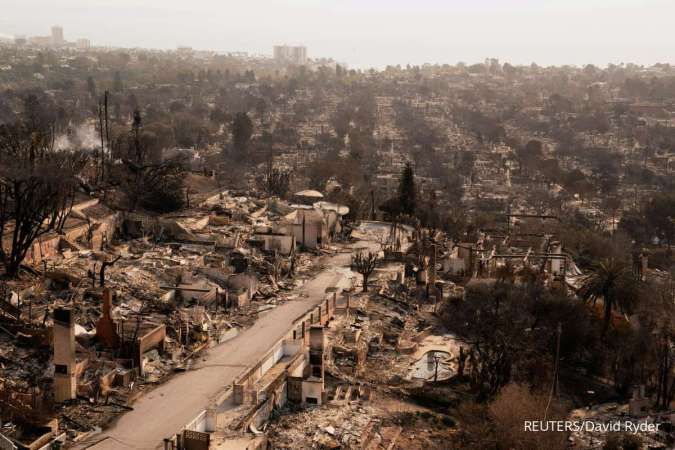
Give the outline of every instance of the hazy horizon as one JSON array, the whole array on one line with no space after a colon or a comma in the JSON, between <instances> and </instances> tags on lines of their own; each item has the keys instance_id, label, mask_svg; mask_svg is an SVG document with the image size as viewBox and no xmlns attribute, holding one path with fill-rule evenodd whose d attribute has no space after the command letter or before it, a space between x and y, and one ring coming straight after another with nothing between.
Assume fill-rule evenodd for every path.
<instances>
[{"instance_id":1,"label":"hazy horizon","mask_svg":"<svg viewBox=\"0 0 675 450\"><path fill-rule=\"evenodd\" d=\"M202 50L229 51L245 51L254 54L271 54L273 44L306 45L309 58L329 57L357 68L381 68L387 65L436 63L479 62L490 56L514 64L569 65L634 63L644 65L675 62L675 32L668 22L675 16L675 2L664 0L473 0L420 0L413 2L398 0L345 0L338 2L314 0L250 0L246 2L219 2L215 0L195 0L188 3L175 0L27 0L9 6L6 0L0 0L3 15L0 19L0 35L48 35L51 25L63 25L66 40L88 37L94 45L166 49L187 46Z\"/></svg>"}]
</instances>

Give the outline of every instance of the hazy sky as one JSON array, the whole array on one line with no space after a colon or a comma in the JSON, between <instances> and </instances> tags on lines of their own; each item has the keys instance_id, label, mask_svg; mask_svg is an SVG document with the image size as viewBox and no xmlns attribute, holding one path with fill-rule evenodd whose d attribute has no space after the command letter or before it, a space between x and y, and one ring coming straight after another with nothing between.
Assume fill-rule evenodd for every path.
<instances>
[{"instance_id":1,"label":"hazy sky","mask_svg":"<svg viewBox=\"0 0 675 450\"><path fill-rule=\"evenodd\" d=\"M90 38L94 44L131 47L174 48L180 45L203 49L271 54L273 44L305 44L310 57L328 56L356 67L382 67L388 64L404 64L477 62L489 57L520 64L536 63L543 65L632 62L642 64L661 62L675 63L675 0L145 0L0 0L0 35L47 35L52 24L62 24L66 39Z\"/></svg>"}]
</instances>

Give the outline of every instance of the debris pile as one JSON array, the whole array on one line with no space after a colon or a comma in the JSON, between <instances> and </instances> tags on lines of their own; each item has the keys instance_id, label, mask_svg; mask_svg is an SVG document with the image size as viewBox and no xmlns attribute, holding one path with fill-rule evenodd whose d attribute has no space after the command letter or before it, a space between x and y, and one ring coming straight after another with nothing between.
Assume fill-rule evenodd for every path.
<instances>
[{"instance_id":1,"label":"debris pile","mask_svg":"<svg viewBox=\"0 0 675 450\"><path fill-rule=\"evenodd\" d=\"M2 435L20 436L51 415L60 419L55 431L68 431L69 437L98 430L130 407L140 395L180 371L189 370L200 351L235 337L241 329L252 325L260 314L298 297L295 292L320 266L323 244L309 250L297 240L308 225L305 220L300 231L289 215L305 209L278 201L266 201L225 191L211 196L192 209L162 216L114 211L95 198L74 205L67 234L45 237L39 244L44 248L30 257L31 268L19 279L0 284L0 423L7 424ZM326 233L325 246L339 227L339 213L319 205L311 210L319 226L332 225L320 231Z\"/></svg>"}]
</instances>

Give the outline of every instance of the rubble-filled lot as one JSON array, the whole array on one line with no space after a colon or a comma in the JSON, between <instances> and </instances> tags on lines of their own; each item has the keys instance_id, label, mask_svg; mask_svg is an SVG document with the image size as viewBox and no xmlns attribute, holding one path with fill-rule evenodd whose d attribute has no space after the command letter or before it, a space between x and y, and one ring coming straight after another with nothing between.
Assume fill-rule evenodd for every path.
<instances>
[{"instance_id":1,"label":"rubble-filled lot","mask_svg":"<svg viewBox=\"0 0 675 450\"><path fill-rule=\"evenodd\" d=\"M454 431L454 420L450 415L437 412L424 405L423 396L417 395L429 379L411 377L415 363L429 351L442 349L452 356L451 366L455 370L458 343L452 336L434 335L437 320L427 305L402 300L412 293L413 285L401 289L383 270L369 293L351 293L348 312L333 319L326 328L330 350L326 365L326 402L323 406L301 409L292 405L284 407L270 420L266 433L272 448L362 448L367 449L406 448L444 448L444 443Z\"/></svg>"},{"instance_id":2,"label":"rubble-filled lot","mask_svg":"<svg viewBox=\"0 0 675 450\"><path fill-rule=\"evenodd\" d=\"M221 192L206 199L200 206L175 214L157 217L114 212L100 203L74 210L75 224L64 236L49 236L50 252L43 251L41 263L26 271L18 281L2 282L0 296L0 400L3 406L3 436L27 440L31 429L48 421L54 410L58 419L53 431L66 431L68 439L100 429L133 406L133 401L177 372L189 370L201 350L230 339L255 322L259 314L297 297L296 290L322 268L322 255L331 253L321 248L300 253L285 218L294 208L280 202L268 202ZM52 352L67 352L68 374L72 372L77 384L67 387L66 397L55 400L51 393L60 389L54 380L61 363L52 358ZM72 341L55 339L55 312L67 309L73 321L63 329L72 335Z\"/></svg>"},{"instance_id":3,"label":"rubble-filled lot","mask_svg":"<svg viewBox=\"0 0 675 450\"><path fill-rule=\"evenodd\" d=\"M366 402L360 401L353 401L343 405L331 404L320 408L316 407L300 411L282 410L279 417L271 423L267 433L272 448L279 449L301 448L303 449L358 448L375 450L392 448L403 449L443 448L444 439L453 433L454 421L448 416L438 414L410 402L387 396Z\"/></svg>"}]
</instances>

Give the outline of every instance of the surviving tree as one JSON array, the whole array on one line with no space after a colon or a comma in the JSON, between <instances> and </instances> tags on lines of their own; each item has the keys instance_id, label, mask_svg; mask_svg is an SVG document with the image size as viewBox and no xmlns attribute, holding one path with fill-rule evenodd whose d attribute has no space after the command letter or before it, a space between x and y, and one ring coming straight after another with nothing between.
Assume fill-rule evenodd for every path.
<instances>
[{"instance_id":1,"label":"surviving tree","mask_svg":"<svg viewBox=\"0 0 675 450\"><path fill-rule=\"evenodd\" d=\"M231 128L232 134L233 144L236 151L241 154L246 150L253 134L253 124L247 113L243 112L238 112L233 119Z\"/></svg>"},{"instance_id":2,"label":"surviving tree","mask_svg":"<svg viewBox=\"0 0 675 450\"><path fill-rule=\"evenodd\" d=\"M630 312L639 294L638 284L628 264L614 259L610 259L594 264L591 274L587 275L579 292L579 296L584 300L594 302L601 298L604 306L603 335L605 334L610 324L613 310L618 309L622 312Z\"/></svg>"},{"instance_id":3,"label":"surviving tree","mask_svg":"<svg viewBox=\"0 0 675 450\"><path fill-rule=\"evenodd\" d=\"M119 70L114 73L113 84L113 91L118 93L123 91L123 84Z\"/></svg>"},{"instance_id":4,"label":"surviving tree","mask_svg":"<svg viewBox=\"0 0 675 450\"><path fill-rule=\"evenodd\" d=\"M645 215L647 222L658 237L666 242L670 249L670 245L675 237L675 194L671 193L665 193L654 197L645 208Z\"/></svg>"},{"instance_id":5,"label":"surviving tree","mask_svg":"<svg viewBox=\"0 0 675 450\"><path fill-rule=\"evenodd\" d=\"M184 166L181 160L176 158L164 160L151 157L148 143L142 131L142 118L140 113L137 109L134 113L134 118L127 144L126 158L123 159L123 167L120 176L122 187L128 198L132 211L139 205L149 210L160 212L170 212L181 208L184 203Z\"/></svg>"},{"instance_id":6,"label":"surviving tree","mask_svg":"<svg viewBox=\"0 0 675 450\"><path fill-rule=\"evenodd\" d=\"M407 163L402 173L399 184L398 194L401 212L408 215L413 215L415 211L416 201L416 193L414 175L413 169L410 163Z\"/></svg>"}]
</instances>

